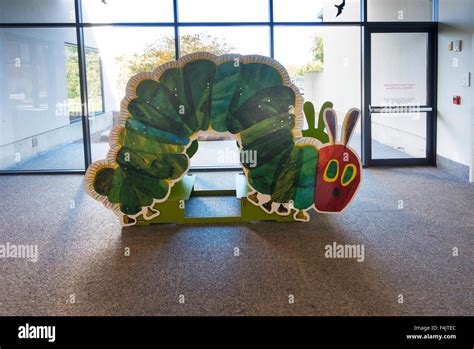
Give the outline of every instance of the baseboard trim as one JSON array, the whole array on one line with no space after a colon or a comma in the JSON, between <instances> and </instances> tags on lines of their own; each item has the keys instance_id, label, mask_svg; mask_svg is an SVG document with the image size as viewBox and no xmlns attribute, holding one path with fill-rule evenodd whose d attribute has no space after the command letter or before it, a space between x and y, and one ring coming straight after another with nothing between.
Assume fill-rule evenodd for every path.
<instances>
[{"instance_id":1,"label":"baseboard trim","mask_svg":"<svg viewBox=\"0 0 474 349\"><path fill-rule=\"evenodd\" d=\"M470 170L469 166L460 163L442 156L438 154L437 157L437 167L451 174L463 179L467 181L469 181L470 176L469 175Z\"/></svg>"}]
</instances>

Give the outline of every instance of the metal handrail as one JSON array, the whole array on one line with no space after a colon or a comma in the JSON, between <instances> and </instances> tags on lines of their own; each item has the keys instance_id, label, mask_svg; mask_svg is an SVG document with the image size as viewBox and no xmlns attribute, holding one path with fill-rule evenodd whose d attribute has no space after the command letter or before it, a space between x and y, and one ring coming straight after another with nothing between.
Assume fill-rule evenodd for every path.
<instances>
[{"instance_id":1,"label":"metal handrail","mask_svg":"<svg viewBox=\"0 0 474 349\"><path fill-rule=\"evenodd\" d=\"M379 113L402 114L412 113L427 112L432 112L433 108L432 107L424 106L410 106L406 105L392 106L370 106L369 104L369 112L372 113Z\"/></svg>"}]
</instances>

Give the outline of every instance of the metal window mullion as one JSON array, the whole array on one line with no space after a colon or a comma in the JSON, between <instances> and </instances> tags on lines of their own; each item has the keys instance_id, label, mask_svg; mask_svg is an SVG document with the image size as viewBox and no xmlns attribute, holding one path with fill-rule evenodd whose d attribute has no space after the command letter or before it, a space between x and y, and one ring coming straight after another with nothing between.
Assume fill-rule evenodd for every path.
<instances>
[{"instance_id":1,"label":"metal window mullion","mask_svg":"<svg viewBox=\"0 0 474 349\"><path fill-rule=\"evenodd\" d=\"M368 26L364 25L361 32L361 81L362 87L361 91L362 105L361 103L362 111L362 126L361 130L362 135L361 146L362 160L363 166L370 166L372 162L371 120L371 118L368 105L371 103L371 69L370 71L371 59L370 55L371 49L371 36Z\"/></svg>"},{"instance_id":2,"label":"metal window mullion","mask_svg":"<svg viewBox=\"0 0 474 349\"><path fill-rule=\"evenodd\" d=\"M438 22L439 20L439 0L433 0L432 7L432 21L434 22Z\"/></svg>"},{"instance_id":3,"label":"metal window mullion","mask_svg":"<svg viewBox=\"0 0 474 349\"><path fill-rule=\"evenodd\" d=\"M368 21L368 0L361 0L361 23L362 21L365 25Z\"/></svg>"},{"instance_id":4,"label":"metal window mullion","mask_svg":"<svg viewBox=\"0 0 474 349\"><path fill-rule=\"evenodd\" d=\"M178 0L173 0L173 24L175 40L175 59L178 60L180 55L180 45L179 40L180 42L179 35L179 27L178 22L179 24L178 9Z\"/></svg>"},{"instance_id":5,"label":"metal window mullion","mask_svg":"<svg viewBox=\"0 0 474 349\"><path fill-rule=\"evenodd\" d=\"M81 4L81 0L75 0L75 8L76 30L78 53L78 58L81 104L82 122L83 134L84 156L85 168L86 168L92 163L90 131L88 103L87 82L86 69L86 61L83 29L81 25L82 19Z\"/></svg>"},{"instance_id":6,"label":"metal window mullion","mask_svg":"<svg viewBox=\"0 0 474 349\"><path fill-rule=\"evenodd\" d=\"M365 103L368 103L368 94L366 94L366 90L368 82L366 79L367 70L366 61L366 46L369 43L366 43L367 5L367 0L360 0L360 21L361 25L360 36L360 62L361 70L360 69L361 100L361 158L363 166L368 166L371 156L371 151L368 139L371 137L370 132L370 118L368 114L368 108Z\"/></svg>"},{"instance_id":7,"label":"metal window mullion","mask_svg":"<svg viewBox=\"0 0 474 349\"><path fill-rule=\"evenodd\" d=\"M273 0L269 0L269 25L270 45L270 57L273 58L274 58L274 26L273 7Z\"/></svg>"},{"instance_id":8,"label":"metal window mullion","mask_svg":"<svg viewBox=\"0 0 474 349\"><path fill-rule=\"evenodd\" d=\"M428 83L431 87L429 97L432 110L431 112L427 114L426 126L427 138L426 150L427 150L426 156L432 165L436 165L437 141L437 86L438 82L437 71L437 63L438 41L437 35L438 31L437 23L435 23L435 28L430 29L428 34L429 42L428 61L429 69L428 74L429 78ZM433 1L437 3L437 0Z\"/></svg>"}]
</instances>

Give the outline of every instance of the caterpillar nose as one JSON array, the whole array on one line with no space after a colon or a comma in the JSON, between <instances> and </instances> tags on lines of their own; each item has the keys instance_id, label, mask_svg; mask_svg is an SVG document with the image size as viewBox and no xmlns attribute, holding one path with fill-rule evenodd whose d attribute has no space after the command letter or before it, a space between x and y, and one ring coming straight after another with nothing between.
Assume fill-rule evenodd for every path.
<instances>
[{"instance_id":1,"label":"caterpillar nose","mask_svg":"<svg viewBox=\"0 0 474 349\"><path fill-rule=\"evenodd\" d=\"M341 194L340 193L339 187L338 189L337 187L333 189L332 194L334 197L337 197Z\"/></svg>"}]
</instances>

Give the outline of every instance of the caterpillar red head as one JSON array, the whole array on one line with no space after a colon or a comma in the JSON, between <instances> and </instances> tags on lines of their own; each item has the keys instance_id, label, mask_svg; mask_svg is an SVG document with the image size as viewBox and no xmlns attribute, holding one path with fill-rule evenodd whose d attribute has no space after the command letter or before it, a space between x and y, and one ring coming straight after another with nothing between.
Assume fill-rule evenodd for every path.
<instances>
[{"instance_id":1,"label":"caterpillar red head","mask_svg":"<svg viewBox=\"0 0 474 349\"><path fill-rule=\"evenodd\" d=\"M350 109L347 113L343 122L341 139L340 143L336 143L337 137L337 117L336 112L330 108L325 110L324 115L324 119L330 142L319 149L319 158L317 167L314 204L315 202L315 209L319 212L333 213L342 212L347 206L354 196L358 189L361 181L361 172L362 168L360 160L354 150L347 146L354 131L360 115L359 109Z\"/></svg>"}]
</instances>

